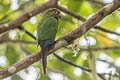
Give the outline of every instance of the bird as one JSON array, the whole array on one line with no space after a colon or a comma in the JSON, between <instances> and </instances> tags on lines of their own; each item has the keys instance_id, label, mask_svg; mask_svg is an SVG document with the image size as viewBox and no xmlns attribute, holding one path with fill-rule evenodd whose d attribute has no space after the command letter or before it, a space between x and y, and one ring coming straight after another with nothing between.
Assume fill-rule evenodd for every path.
<instances>
[{"instance_id":1,"label":"bird","mask_svg":"<svg viewBox=\"0 0 120 80\"><path fill-rule=\"evenodd\" d=\"M46 74L47 63L47 59L48 49L49 45L55 41L56 34L58 29L59 22L60 16L61 18L60 11L59 10L55 8L50 8L52 9L49 9L45 11L41 20L38 24L37 29L37 41L36 39L37 43L38 44L36 45L41 47L41 53L42 51L41 55L43 70L45 76Z\"/></svg>"}]
</instances>

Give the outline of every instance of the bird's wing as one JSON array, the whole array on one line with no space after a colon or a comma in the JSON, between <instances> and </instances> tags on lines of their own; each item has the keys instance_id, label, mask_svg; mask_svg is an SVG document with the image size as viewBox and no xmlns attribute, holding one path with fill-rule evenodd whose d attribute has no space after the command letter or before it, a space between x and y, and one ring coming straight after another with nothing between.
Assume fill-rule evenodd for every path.
<instances>
[{"instance_id":1,"label":"bird's wing","mask_svg":"<svg viewBox=\"0 0 120 80\"><path fill-rule=\"evenodd\" d=\"M40 24L38 28L38 33L37 33L39 37L38 39L39 43L41 41L50 40L54 41L57 31L58 27L58 22L56 18L52 17L50 18L45 19L41 22L40 23Z\"/></svg>"},{"instance_id":2,"label":"bird's wing","mask_svg":"<svg viewBox=\"0 0 120 80\"><path fill-rule=\"evenodd\" d=\"M36 39L37 41L37 45L40 45L40 37L39 36L41 35L41 31L43 26L43 18L39 23L37 27L37 35Z\"/></svg>"}]
</instances>

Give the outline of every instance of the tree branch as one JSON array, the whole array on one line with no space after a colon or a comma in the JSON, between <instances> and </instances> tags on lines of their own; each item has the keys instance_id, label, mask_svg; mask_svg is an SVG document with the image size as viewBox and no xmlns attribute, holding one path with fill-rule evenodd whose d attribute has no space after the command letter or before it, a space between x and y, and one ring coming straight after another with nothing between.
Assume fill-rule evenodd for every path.
<instances>
[{"instance_id":1,"label":"tree branch","mask_svg":"<svg viewBox=\"0 0 120 80\"><path fill-rule=\"evenodd\" d=\"M10 12L2 17L1 19L0 17L0 21L4 20L10 16L12 14L13 14L18 11L22 9L28 4L29 4L35 0L31 0L29 1L28 1L22 4L21 5L19 8L11 12Z\"/></svg>"},{"instance_id":2,"label":"tree branch","mask_svg":"<svg viewBox=\"0 0 120 80\"><path fill-rule=\"evenodd\" d=\"M72 11L58 5L57 8L66 13L77 19L82 21L83 22L87 20L81 16L80 15L73 12Z\"/></svg>"},{"instance_id":3,"label":"tree branch","mask_svg":"<svg viewBox=\"0 0 120 80\"><path fill-rule=\"evenodd\" d=\"M0 44L8 42L14 43L18 43L31 44L36 44L36 42L31 41L19 40L10 40L0 39Z\"/></svg>"},{"instance_id":4,"label":"tree branch","mask_svg":"<svg viewBox=\"0 0 120 80\"><path fill-rule=\"evenodd\" d=\"M114 47L107 47L95 48L91 48L92 51L105 50L109 50L120 49L120 46L116 46ZM30 32L25 29L24 28L21 24L20 26L18 26L19 29L23 31L25 31L26 35L27 34L35 40L36 40L36 37L30 33ZM89 51L89 49L87 48L80 48L80 51L78 52L85 51ZM67 47L66 47L66 48L70 49ZM105 37L104 35L103 37ZM111 39L110 38L110 40L111 40ZM13 40L13 42L14 42L14 41ZM28 41L28 43L29 43L29 42ZM34 45L34 42L33 43Z\"/></svg>"},{"instance_id":5,"label":"tree branch","mask_svg":"<svg viewBox=\"0 0 120 80\"><path fill-rule=\"evenodd\" d=\"M112 12L120 7L120 0L113 0L113 2L107 5L101 9L90 18L87 20L82 24L78 28L62 37L56 41L52 44L51 45L49 49L49 54L63 47L68 45L69 44L74 40L80 37L84 34L94 26L106 16L112 13ZM10 66L9 67L4 69L0 71L0 79L2 79L7 77L27 67L40 60L41 58L41 53L42 52L38 51L34 53L23 60ZM19 25L25 21L28 20L28 17L24 19L22 19L20 17L14 22L17 22L18 23L11 26L15 26ZM39 7L41 8L36 10L39 10L36 12L39 12L44 10L50 7L53 7L53 5L51 6L45 5L47 4L49 3L47 3L45 4ZM14 27L6 28L2 29L4 27L6 26L2 26L2 27L0 25L0 30L1 30L0 33L1 33L13 28ZM21 21L19 22L16 21L20 21L18 20L21 19ZM34 15L37 14L35 11ZM45 7L43 10L43 6ZM12 23L13 25L13 22L9 22ZM51 4L50 1L49 4ZM29 13L28 11L28 13L27 16ZM3 30L6 29L8 30ZM52 1L54 0L50 0ZM25 14L24 15L25 17Z\"/></svg>"},{"instance_id":6,"label":"tree branch","mask_svg":"<svg viewBox=\"0 0 120 80\"><path fill-rule=\"evenodd\" d=\"M57 4L57 0L49 0L48 2L42 5L38 6L38 7L31 10L25 13L16 19L5 24L0 25L0 33L2 33L9 30L16 28L17 26L22 24L24 22L31 18L31 17L36 15L40 13L41 12L45 11L47 9L55 7Z\"/></svg>"},{"instance_id":7,"label":"tree branch","mask_svg":"<svg viewBox=\"0 0 120 80\"><path fill-rule=\"evenodd\" d=\"M63 7L59 6L57 6L57 8L66 13L72 16L77 19L82 21L83 22L87 20L81 16L80 15L73 12ZM119 35L120 35L119 33L106 29L100 26L96 26L96 24L94 28L102 31L114 34Z\"/></svg>"}]
</instances>

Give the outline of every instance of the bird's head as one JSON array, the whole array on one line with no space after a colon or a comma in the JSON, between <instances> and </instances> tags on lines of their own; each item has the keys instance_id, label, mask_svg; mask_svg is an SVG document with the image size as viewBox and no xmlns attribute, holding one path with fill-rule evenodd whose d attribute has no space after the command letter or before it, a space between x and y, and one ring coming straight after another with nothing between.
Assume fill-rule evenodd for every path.
<instances>
[{"instance_id":1,"label":"bird's head","mask_svg":"<svg viewBox=\"0 0 120 80\"><path fill-rule=\"evenodd\" d=\"M54 8L52 8L50 9L46 11L45 10L44 16L47 17L54 17L58 20L60 17L61 19L60 12L60 11Z\"/></svg>"}]
</instances>

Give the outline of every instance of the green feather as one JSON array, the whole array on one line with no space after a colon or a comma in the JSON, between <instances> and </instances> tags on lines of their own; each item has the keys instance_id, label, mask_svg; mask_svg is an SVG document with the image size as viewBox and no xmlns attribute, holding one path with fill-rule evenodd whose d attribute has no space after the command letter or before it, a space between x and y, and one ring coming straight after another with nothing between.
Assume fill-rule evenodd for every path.
<instances>
[{"instance_id":1,"label":"green feather","mask_svg":"<svg viewBox=\"0 0 120 80\"><path fill-rule=\"evenodd\" d=\"M55 39L56 34L58 29L58 20L60 16L60 15L55 13L55 11L58 11L55 9L50 9L48 10L44 13L44 14L43 18L38 25L37 30L37 45L40 45L41 46L42 56L42 60L43 66L44 74L46 74L46 70L47 60L46 60L48 52L48 48L49 44L53 42Z\"/></svg>"}]
</instances>

